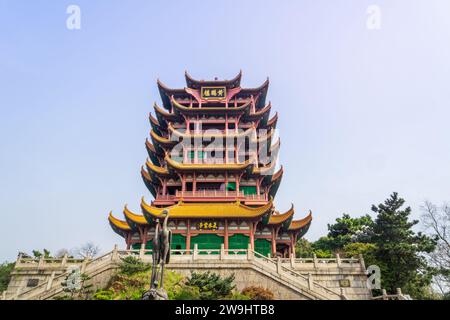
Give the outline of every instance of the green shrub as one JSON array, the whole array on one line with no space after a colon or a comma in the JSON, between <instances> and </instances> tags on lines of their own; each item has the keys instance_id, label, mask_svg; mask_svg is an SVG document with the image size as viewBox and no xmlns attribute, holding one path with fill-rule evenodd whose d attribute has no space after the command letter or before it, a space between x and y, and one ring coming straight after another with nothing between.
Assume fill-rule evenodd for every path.
<instances>
[{"instance_id":1,"label":"green shrub","mask_svg":"<svg viewBox=\"0 0 450 320\"><path fill-rule=\"evenodd\" d=\"M164 277L164 288L166 291L168 295L169 300L194 300L196 299L183 298L179 298L183 289L185 286L184 281L185 283L185 277L182 275L178 273L171 271L166 271Z\"/></svg>"},{"instance_id":2,"label":"green shrub","mask_svg":"<svg viewBox=\"0 0 450 320\"><path fill-rule=\"evenodd\" d=\"M222 278L217 274L209 272L204 273L200 273L192 272L190 278L187 279L186 284L187 286L196 287L199 289L200 296L200 300L217 300L226 298L231 295L233 290L235 287L233 283L235 278L233 273L230 277Z\"/></svg>"},{"instance_id":3,"label":"green shrub","mask_svg":"<svg viewBox=\"0 0 450 320\"><path fill-rule=\"evenodd\" d=\"M93 295L92 299L95 300L114 300L114 292L110 290L99 290Z\"/></svg>"},{"instance_id":4,"label":"green shrub","mask_svg":"<svg viewBox=\"0 0 450 320\"><path fill-rule=\"evenodd\" d=\"M200 289L197 287L182 285L171 295L173 296L168 298L171 300L200 300L201 295L200 294Z\"/></svg>"},{"instance_id":5,"label":"green shrub","mask_svg":"<svg viewBox=\"0 0 450 320\"><path fill-rule=\"evenodd\" d=\"M151 265L149 264L143 263L139 258L132 256L128 256L126 257L121 259L120 269L120 273L126 275L132 275L138 273L147 271L151 269Z\"/></svg>"},{"instance_id":6,"label":"green shrub","mask_svg":"<svg viewBox=\"0 0 450 320\"><path fill-rule=\"evenodd\" d=\"M7 262L0 264L0 292L5 291L7 288L10 281L11 275L10 275L12 270L14 269L15 263L10 263Z\"/></svg>"}]
</instances>

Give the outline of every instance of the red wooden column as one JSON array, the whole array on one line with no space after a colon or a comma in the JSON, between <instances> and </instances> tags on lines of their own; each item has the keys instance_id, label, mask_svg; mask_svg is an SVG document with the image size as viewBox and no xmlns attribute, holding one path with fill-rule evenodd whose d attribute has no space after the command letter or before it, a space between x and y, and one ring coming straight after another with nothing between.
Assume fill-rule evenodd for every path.
<instances>
[{"instance_id":1,"label":"red wooden column","mask_svg":"<svg viewBox=\"0 0 450 320\"><path fill-rule=\"evenodd\" d=\"M144 244L146 247L147 241L147 228L145 227L138 227L139 233L140 233L141 245Z\"/></svg>"},{"instance_id":2,"label":"red wooden column","mask_svg":"<svg viewBox=\"0 0 450 320\"><path fill-rule=\"evenodd\" d=\"M228 196L228 172L225 172L225 195Z\"/></svg>"},{"instance_id":3,"label":"red wooden column","mask_svg":"<svg viewBox=\"0 0 450 320\"><path fill-rule=\"evenodd\" d=\"M193 175L193 190L191 191L196 192L197 190L197 185L196 172L194 172Z\"/></svg>"},{"instance_id":4,"label":"red wooden column","mask_svg":"<svg viewBox=\"0 0 450 320\"><path fill-rule=\"evenodd\" d=\"M272 255L275 256L276 254L276 238L278 231L278 229L272 228Z\"/></svg>"},{"instance_id":5,"label":"red wooden column","mask_svg":"<svg viewBox=\"0 0 450 320\"><path fill-rule=\"evenodd\" d=\"M225 163L227 164L229 163L228 150L228 140L229 139L225 138L224 149L225 147ZM228 134L228 115L226 115L225 118L225 135L227 138Z\"/></svg>"},{"instance_id":6,"label":"red wooden column","mask_svg":"<svg viewBox=\"0 0 450 320\"><path fill-rule=\"evenodd\" d=\"M228 114L226 114L225 117L225 134L228 134Z\"/></svg>"},{"instance_id":7,"label":"red wooden column","mask_svg":"<svg viewBox=\"0 0 450 320\"><path fill-rule=\"evenodd\" d=\"M224 248L227 249L228 249L228 236L229 238L228 229L228 220L225 220L225 228L224 243Z\"/></svg>"},{"instance_id":8,"label":"red wooden column","mask_svg":"<svg viewBox=\"0 0 450 320\"><path fill-rule=\"evenodd\" d=\"M254 244L254 224L252 221L249 226L250 228L249 227L250 233L249 232L250 243L251 248L253 251L255 247Z\"/></svg>"},{"instance_id":9,"label":"red wooden column","mask_svg":"<svg viewBox=\"0 0 450 320\"><path fill-rule=\"evenodd\" d=\"M129 250L130 250L131 246L131 232L128 232L126 238L126 249Z\"/></svg>"},{"instance_id":10,"label":"red wooden column","mask_svg":"<svg viewBox=\"0 0 450 320\"><path fill-rule=\"evenodd\" d=\"M291 233L290 236L291 240L290 242L289 253L289 257L290 259L293 255L295 259L295 243L294 238L295 238L294 234Z\"/></svg>"},{"instance_id":11,"label":"red wooden column","mask_svg":"<svg viewBox=\"0 0 450 320\"><path fill-rule=\"evenodd\" d=\"M191 230L190 223L190 219L187 220L187 224L186 241L186 249L189 254L190 252L191 236Z\"/></svg>"},{"instance_id":12,"label":"red wooden column","mask_svg":"<svg viewBox=\"0 0 450 320\"><path fill-rule=\"evenodd\" d=\"M183 194L186 190L186 175L184 174L180 177L182 177L182 192Z\"/></svg>"},{"instance_id":13,"label":"red wooden column","mask_svg":"<svg viewBox=\"0 0 450 320\"><path fill-rule=\"evenodd\" d=\"M198 114L197 113L195 130L196 132L194 133L200 133L200 124L201 126L200 121L200 119Z\"/></svg>"}]
</instances>

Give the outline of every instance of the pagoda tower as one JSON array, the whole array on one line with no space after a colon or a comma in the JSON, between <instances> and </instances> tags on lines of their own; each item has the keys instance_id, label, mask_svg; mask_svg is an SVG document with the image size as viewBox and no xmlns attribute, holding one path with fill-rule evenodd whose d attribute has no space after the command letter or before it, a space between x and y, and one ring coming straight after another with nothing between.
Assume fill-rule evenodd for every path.
<instances>
[{"instance_id":1,"label":"pagoda tower","mask_svg":"<svg viewBox=\"0 0 450 320\"><path fill-rule=\"evenodd\" d=\"M125 205L124 220L117 219L110 213L109 222L115 232L124 238L128 249L151 248L155 224L162 220L162 213L165 208L170 212L169 226L173 232L172 249L191 251L196 243L199 249L219 249L223 243L226 249L247 249L249 245L256 251L264 255L288 257L295 251L295 243L308 231L312 218L311 212L302 220L294 220L294 205L285 213L276 212L273 202L283 175L283 168L276 168L280 139L274 140L278 114L270 117L272 107L270 102L266 104L266 98L269 85L268 79L259 88L241 88L241 71L233 80L196 81L186 72L186 87L182 89L170 89L158 80L158 86L163 106L154 105L154 115L148 115L151 126L150 138L145 143L149 156L141 171L143 181L154 198L150 203L142 197L141 204L142 214L133 213Z\"/></svg>"}]
</instances>

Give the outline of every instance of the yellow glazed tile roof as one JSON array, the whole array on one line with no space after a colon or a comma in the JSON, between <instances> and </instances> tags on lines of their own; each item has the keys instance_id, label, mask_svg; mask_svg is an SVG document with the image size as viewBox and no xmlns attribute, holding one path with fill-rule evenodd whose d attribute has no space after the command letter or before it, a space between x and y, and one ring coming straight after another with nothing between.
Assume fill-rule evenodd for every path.
<instances>
[{"instance_id":1,"label":"yellow glazed tile roof","mask_svg":"<svg viewBox=\"0 0 450 320\"><path fill-rule=\"evenodd\" d=\"M165 175L169 174L167 168L162 167L154 165L152 162L147 159L146 164L147 168L151 171L156 172L154 173Z\"/></svg>"},{"instance_id":2,"label":"yellow glazed tile roof","mask_svg":"<svg viewBox=\"0 0 450 320\"><path fill-rule=\"evenodd\" d=\"M127 205L125 205L124 210L123 212L126 217L132 221L139 224L148 224L144 216L140 215L138 215L130 211L127 207Z\"/></svg>"},{"instance_id":3,"label":"yellow glazed tile roof","mask_svg":"<svg viewBox=\"0 0 450 320\"><path fill-rule=\"evenodd\" d=\"M203 218L207 217L216 218L240 217L245 218L249 218L258 217L266 213L273 208L272 200L263 206L255 208L249 207L244 205L239 202L221 203L187 203L179 202L178 204L164 208L160 208L148 205L142 197L141 206L144 211L149 214L156 217L162 216L162 210L168 210L171 218Z\"/></svg>"},{"instance_id":4,"label":"yellow glazed tile roof","mask_svg":"<svg viewBox=\"0 0 450 320\"><path fill-rule=\"evenodd\" d=\"M312 212L310 211L308 216L303 219L299 220L292 221L289 227L289 230L297 230L309 224L312 220Z\"/></svg>"},{"instance_id":5,"label":"yellow glazed tile roof","mask_svg":"<svg viewBox=\"0 0 450 320\"><path fill-rule=\"evenodd\" d=\"M268 224L280 224L284 222L294 215L294 206L292 203L291 209L286 212L287 213L279 214L272 214L270 217Z\"/></svg>"},{"instance_id":6,"label":"yellow glazed tile roof","mask_svg":"<svg viewBox=\"0 0 450 320\"><path fill-rule=\"evenodd\" d=\"M126 221L123 221L116 218L112 215L112 212L110 212L108 220L115 226L120 229L123 230L128 231L126 230L131 230L130 226L128 225Z\"/></svg>"},{"instance_id":7,"label":"yellow glazed tile roof","mask_svg":"<svg viewBox=\"0 0 450 320\"><path fill-rule=\"evenodd\" d=\"M160 115L161 116L165 119L174 119L178 117L176 114L170 113L161 108L156 102L154 105L155 113Z\"/></svg>"},{"instance_id":8,"label":"yellow glazed tile roof","mask_svg":"<svg viewBox=\"0 0 450 320\"><path fill-rule=\"evenodd\" d=\"M150 134L153 140L161 144L167 145L171 144L175 144L179 142L175 141L171 141L170 139L159 136L153 129L152 131L151 129Z\"/></svg>"}]
</instances>

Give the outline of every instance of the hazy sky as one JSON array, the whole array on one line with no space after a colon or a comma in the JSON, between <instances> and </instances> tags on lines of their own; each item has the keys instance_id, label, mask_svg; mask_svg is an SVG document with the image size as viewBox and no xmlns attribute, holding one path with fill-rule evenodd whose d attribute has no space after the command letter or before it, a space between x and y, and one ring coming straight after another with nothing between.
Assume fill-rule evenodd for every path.
<instances>
[{"instance_id":1,"label":"hazy sky","mask_svg":"<svg viewBox=\"0 0 450 320\"><path fill-rule=\"evenodd\" d=\"M144 143L150 129L147 117L154 101L160 101L156 83L158 77L170 87L183 87L185 69L198 79L231 78L242 68L244 88L258 86L269 76L271 81L268 98L280 116L278 126L282 140L281 161L286 171L275 203L284 212L294 201L297 219L313 209L314 219L307 238L313 240L326 233L327 225L344 212L356 216L369 213L372 204L381 202L393 191L398 191L419 217L419 206L426 198L439 204L450 199L450 1L415 0L241 1L198 1L26 0L0 0L0 201L1 207L0 260L15 259L18 250L73 248L87 241L97 242L104 251L112 249L114 242L124 246L124 241L111 230L106 218L111 209L120 218L124 203L138 213L141 196L152 199L141 179L140 168L147 156ZM72 4L81 7L81 30L66 29L67 7ZM381 30L367 29L368 5L377 5L381 11Z\"/></svg>"}]
</instances>

